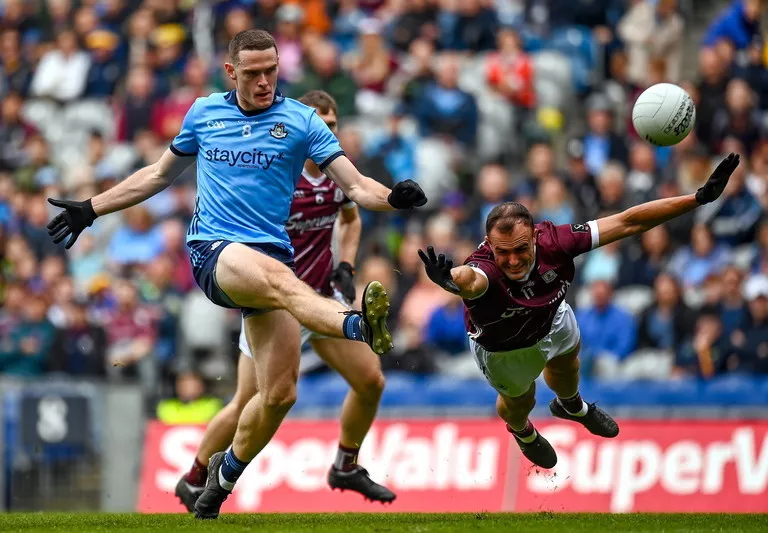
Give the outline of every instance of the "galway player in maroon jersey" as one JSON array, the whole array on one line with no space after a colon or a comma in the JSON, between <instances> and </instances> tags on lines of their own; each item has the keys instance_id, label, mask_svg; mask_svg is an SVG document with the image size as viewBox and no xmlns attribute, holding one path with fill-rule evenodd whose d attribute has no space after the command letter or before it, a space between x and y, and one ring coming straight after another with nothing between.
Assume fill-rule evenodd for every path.
<instances>
[{"instance_id":1,"label":"galway player in maroon jersey","mask_svg":"<svg viewBox=\"0 0 768 533\"><path fill-rule=\"evenodd\" d=\"M431 280L450 292L458 294L465 300L465 324L476 361L488 381L499 394L496 403L497 411L526 457L543 468L552 468L557 462L556 453L548 441L535 430L528 417L534 406L535 379L543 372L545 382L557 397L549 404L553 416L581 423L593 434L610 438L618 434L620 428L612 418L592 403L583 402L578 390L580 334L573 312L564 299L574 276L574 258L593 249L645 231L715 200L720 196L739 162L739 155L730 154L715 170L704 185L694 194L657 200L633 207L623 212L581 224L557 225L547 221L535 225L528 210L521 204L510 202L495 206L486 219L486 239L463 265L456 267L443 255L436 256L433 247L419 253Z\"/></svg>"},{"instance_id":2,"label":"galway player in maroon jersey","mask_svg":"<svg viewBox=\"0 0 768 533\"><path fill-rule=\"evenodd\" d=\"M362 227L357 206L347 198L339 187L320 170L314 162L308 160L298 181L286 227L295 251L296 276L322 294L334 298L348 306L355 300L354 268ZM372 501L391 502L397 497L387 488L374 482L363 467L356 463L359 449L375 418L384 384L379 357L365 344L344 339L331 339L302 328L301 334L302 346L307 340L322 359L345 378L351 388L345 399L342 410L340 443L336 458L328 473L328 482L331 488L356 491ZM190 471L181 478L176 487L176 494L189 511L193 511L195 502L204 489L209 459L214 453L225 450L232 442L241 411L258 390L258 379L245 335L245 329L241 327L237 385L234 397L209 423ZM335 134L337 128L337 108L335 100L325 91L311 91L298 100L313 108ZM335 268L332 250L333 230L338 216L339 263Z\"/></svg>"}]
</instances>

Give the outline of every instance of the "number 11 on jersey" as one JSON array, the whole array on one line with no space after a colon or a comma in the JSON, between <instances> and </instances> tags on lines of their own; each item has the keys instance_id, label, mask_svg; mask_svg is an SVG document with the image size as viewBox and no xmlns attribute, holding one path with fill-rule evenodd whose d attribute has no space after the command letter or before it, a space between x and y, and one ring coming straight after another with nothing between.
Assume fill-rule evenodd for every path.
<instances>
[{"instance_id":1,"label":"number 11 on jersey","mask_svg":"<svg viewBox=\"0 0 768 533\"><path fill-rule=\"evenodd\" d=\"M524 288L520 290L526 298L530 300L534 295L532 288Z\"/></svg>"}]
</instances>

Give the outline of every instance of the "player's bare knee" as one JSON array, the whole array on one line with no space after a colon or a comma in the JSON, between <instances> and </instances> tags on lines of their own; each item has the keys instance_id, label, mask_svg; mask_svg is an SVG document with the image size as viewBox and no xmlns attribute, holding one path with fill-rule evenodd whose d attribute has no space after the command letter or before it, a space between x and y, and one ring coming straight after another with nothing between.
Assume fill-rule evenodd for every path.
<instances>
[{"instance_id":1,"label":"player's bare knee","mask_svg":"<svg viewBox=\"0 0 768 533\"><path fill-rule=\"evenodd\" d=\"M354 389L357 394L369 403L378 403L382 395L385 385L385 378L383 374L380 372L371 373L355 385Z\"/></svg>"},{"instance_id":2,"label":"player's bare knee","mask_svg":"<svg viewBox=\"0 0 768 533\"><path fill-rule=\"evenodd\" d=\"M285 386L275 387L265 392L264 399L264 408L270 411L277 415L284 415L290 410L297 400L297 390L295 384L292 386Z\"/></svg>"}]
</instances>

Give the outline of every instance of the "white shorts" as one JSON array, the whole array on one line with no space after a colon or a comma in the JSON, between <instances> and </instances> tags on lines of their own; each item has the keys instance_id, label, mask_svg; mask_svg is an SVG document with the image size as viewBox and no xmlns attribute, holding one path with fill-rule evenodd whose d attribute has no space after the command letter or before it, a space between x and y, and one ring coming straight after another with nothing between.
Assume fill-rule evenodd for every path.
<instances>
[{"instance_id":1,"label":"white shorts","mask_svg":"<svg viewBox=\"0 0 768 533\"><path fill-rule=\"evenodd\" d=\"M248 345L245 334L244 325L244 319L241 319L241 330L238 343L239 349L242 353L248 357L253 357ZM308 340L327 338L327 337L314 332L301 325L300 336L301 334L301 345L303 346ZM334 291L333 299L341 303L348 308L350 308L349 304L338 291Z\"/></svg>"},{"instance_id":2,"label":"white shorts","mask_svg":"<svg viewBox=\"0 0 768 533\"><path fill-rule=\"evenodd\" d=\"M558 308L549 333L534 346L503 352L489 352L470 338L470 348L480 369L492 387L502 394L512 397L520 396L527 392L531 385L543 371L548 361L557 356L571 352L580 342L580 332L573 312L569 304L563 301Z\"/></svg>"}]
</instances>

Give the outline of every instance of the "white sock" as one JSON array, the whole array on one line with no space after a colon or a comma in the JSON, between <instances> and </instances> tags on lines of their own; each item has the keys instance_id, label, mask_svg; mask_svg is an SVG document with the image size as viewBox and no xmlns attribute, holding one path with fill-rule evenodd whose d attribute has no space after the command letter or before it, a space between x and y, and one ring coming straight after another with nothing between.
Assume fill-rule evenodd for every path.
<instances>
[{"instance_id":1,"label":"white sock","mask_svg":"<svg viewBox=\"0 0 768 533\"><path fill-rule=\"evenodd\" d=\"M229 491L232 491L235 485L235 483L233 482L227 481L223 476L221 472L221 468L219 468L218 475L218 480L221 487Z\"/></svg>"}]
</instances>

